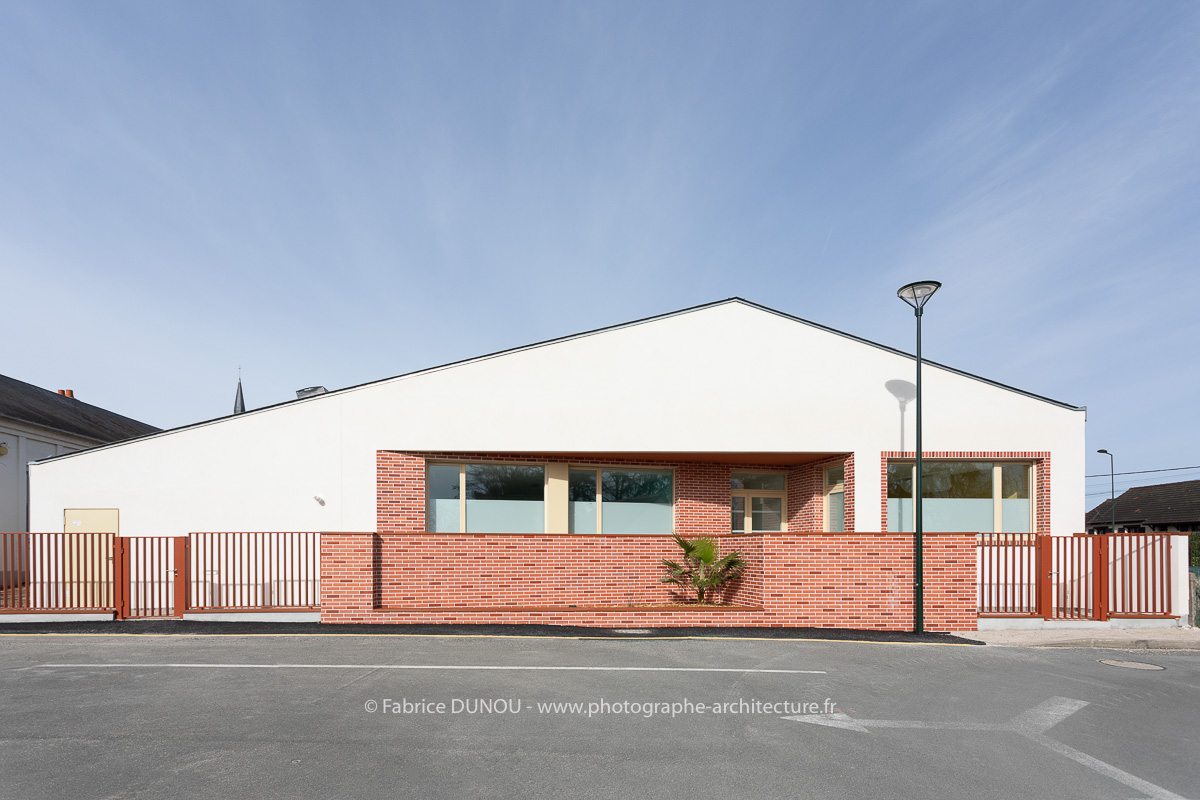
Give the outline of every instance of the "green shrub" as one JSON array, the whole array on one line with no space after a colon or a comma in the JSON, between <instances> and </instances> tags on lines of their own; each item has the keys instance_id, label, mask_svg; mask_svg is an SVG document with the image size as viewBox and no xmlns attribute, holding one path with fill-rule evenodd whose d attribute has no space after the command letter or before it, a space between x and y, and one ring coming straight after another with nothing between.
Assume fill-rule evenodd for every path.
<instances>
[{"instance_id":1,"label":"green shrub","mask_svg":"<svg viewBox=\"0 0 1200 800\"><path fill-rule=\"evenodd\" d=\"M660 582L678 585L686 590L695 591L697 603L704 603L725 584L741 576L746 565L738 552L732 552L722 558L718 558L718 547L716 541L707 537L688 540L675 533L674 538L682 550L682 563L667 559L662 559L662 565L667 572Z\"/></svg>"}]
</instances>

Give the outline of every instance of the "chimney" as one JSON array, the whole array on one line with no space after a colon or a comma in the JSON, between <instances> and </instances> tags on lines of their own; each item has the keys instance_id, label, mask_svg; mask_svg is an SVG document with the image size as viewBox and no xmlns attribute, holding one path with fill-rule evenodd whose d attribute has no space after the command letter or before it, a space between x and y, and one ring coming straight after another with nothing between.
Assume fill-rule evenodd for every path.
<instances>
[{"instance_id":1,"label":"chimney","mask_svg":"<svg viewBox=\"0 0 1200 800\"><path fill-rule=\"evenodd\" d=\"M58 394L69 398L74 398L74 391L70 389L61 389L56 391Z\"/></svg>"}]
</instances>

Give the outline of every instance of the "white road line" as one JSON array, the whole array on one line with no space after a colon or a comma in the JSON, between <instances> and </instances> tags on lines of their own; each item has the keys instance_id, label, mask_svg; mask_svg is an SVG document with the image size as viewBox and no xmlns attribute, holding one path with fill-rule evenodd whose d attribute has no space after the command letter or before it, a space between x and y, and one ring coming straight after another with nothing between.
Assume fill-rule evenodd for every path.
<instances>
[{"instance_id":1,"label":"white road line","mask_svg":"<svg viewBox=\"0 0 1200 800\"><path fill-rule=\"evenodd\" d=\"M408 665L386 664L254 664L202 663L60 663L39 665L44 668L170 668L195 669L334 669L488 671L614 671L746 673L807 674L828 674L824 671L808 670L742 668L680 668L658 667L589 666L471 665Z\"/></svg>"},{"instance_id":2,"label":"white road line","mask_svg":"<svg viewBox=\"0 0 1200 800\"><path fill-rule=\"evenodd\" d=\"M972 723L857 719L842 713L788 716L783 719L868 733L870 728L901 728L1014 732L1028 739L1141 793L1154 800L1185 800L1178 795L1046 736L1045 732L1087 705L1086 701L1060 697L1052 697L1035 707L1019 714L1007 723Z\"/></svg>"}]
</instances>

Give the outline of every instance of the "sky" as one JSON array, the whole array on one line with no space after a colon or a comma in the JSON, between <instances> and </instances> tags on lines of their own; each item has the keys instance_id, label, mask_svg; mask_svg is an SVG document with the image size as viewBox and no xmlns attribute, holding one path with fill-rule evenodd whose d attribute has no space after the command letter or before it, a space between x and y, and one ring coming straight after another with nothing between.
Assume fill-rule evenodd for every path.
<instances>
[{"instance_id":1,"label":"sky","mask_svg":"<svg viewBox=\"0 0 1200 800\"><path fill-rule=\"evenodd\" d=\"M0 372L164 428L230 414L240 367L248 409L286 401L303 386L341 387L737 295L911 353L915 320L895 291L913 279L942 281L923 318L926 358L1087 409L1088 507L1107 497L1110 449L1118 472L1199 466L1200 326L1200 4L1188 2L526 2L0 2L0 287ZM1117 477L1117 487L1200 478L1197 469Z\"/></svg>"}]
</instances>

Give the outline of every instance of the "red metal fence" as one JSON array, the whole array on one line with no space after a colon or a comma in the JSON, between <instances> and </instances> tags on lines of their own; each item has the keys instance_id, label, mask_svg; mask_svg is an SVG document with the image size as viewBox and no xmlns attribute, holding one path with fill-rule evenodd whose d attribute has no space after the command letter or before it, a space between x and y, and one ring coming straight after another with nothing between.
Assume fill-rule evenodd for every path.
<instances>
[{"instance_id":1,"label":"red metal fence","mask_svg":"<svg viewBox=\"0 0 1200 800\"><path fill-rule=\"evenodd\" d=\"M280 610L317 609L320 603L320 537L318 533L270 532L266 533L194 533L189 536L189 609L206 611L275 609Z\"/></svg>"},{"instance_id":2,"label":"red metal fence","mask_svg":"<svg viewBox=\"0 0 1200 800\"><path fill-rule=\"evenodd\" d=\"M112 612L119 618L181 617L186 612L311 610L320 606L320 534L305 532L272 533L198 533L185 537L148 536L118 537L108 533L0 533L0 613L28 613Z\"/></svg>"},{"instance_id":3,"label":"red metal fence","mask_svg":"<svg viewBox=\"0 0 1200 800\"><path fill-rule=\"evenodd\" d=\"M103 612L115 610L114 591L113 533L0 533L0 612L15 613L38 613Z\"/></svg>"},{"instance_id":4,"label":"red metal fence","mask_svg":"<svg viewBox=\"0 0 1200 800\"><path fill-rule=\"evenodd\" d=\"M1112 617L1162 617L1171 615L1171 543L1169 534L1112 534L1061 536L984 533L977 539L978 609L980 615L1040 617L1049 620L1106 620Z\"/></svg>"},{"instance_id":5,"label":"red metal fence","mask_svg":"<svg viewBox=\"0 0 1200 800\"><path fill-rule=\"evenodd\" d=\"M115 540L118 594L116 613L120 618L144 618L181 617L186 607L185 583L179 580L179 568L184 562L185 540L181 537L121 537Z\"/></svg>"},{"instance_id":6,"label":"red metal fence","mask_svg":"<svg viewBox=\"0 0 1200 800\"><path fill-rule=\"evenodd\" d=\"M1038 553L1036 536L1021 534L996 534L986 533L979 535L977 547L977 568L979 575L979 613L1009 616L1035 616L1038 612L1037 576Z\"/></svg>"},{"instance_id":7,"label":"red metal fence","mask_svg":"<svg viewBox=\"0 0 1200 800\"><path fill-rule=\"evenodd\" d=\"M1170 573L1171 543L1169 534L1116 534L1111 536L1108 546L1109 566L1107 593L1109 602L1109 616L1119 617L1132 616L1163 616L1171 613L1171 577Z\"/></svg>"}]
</instances>

